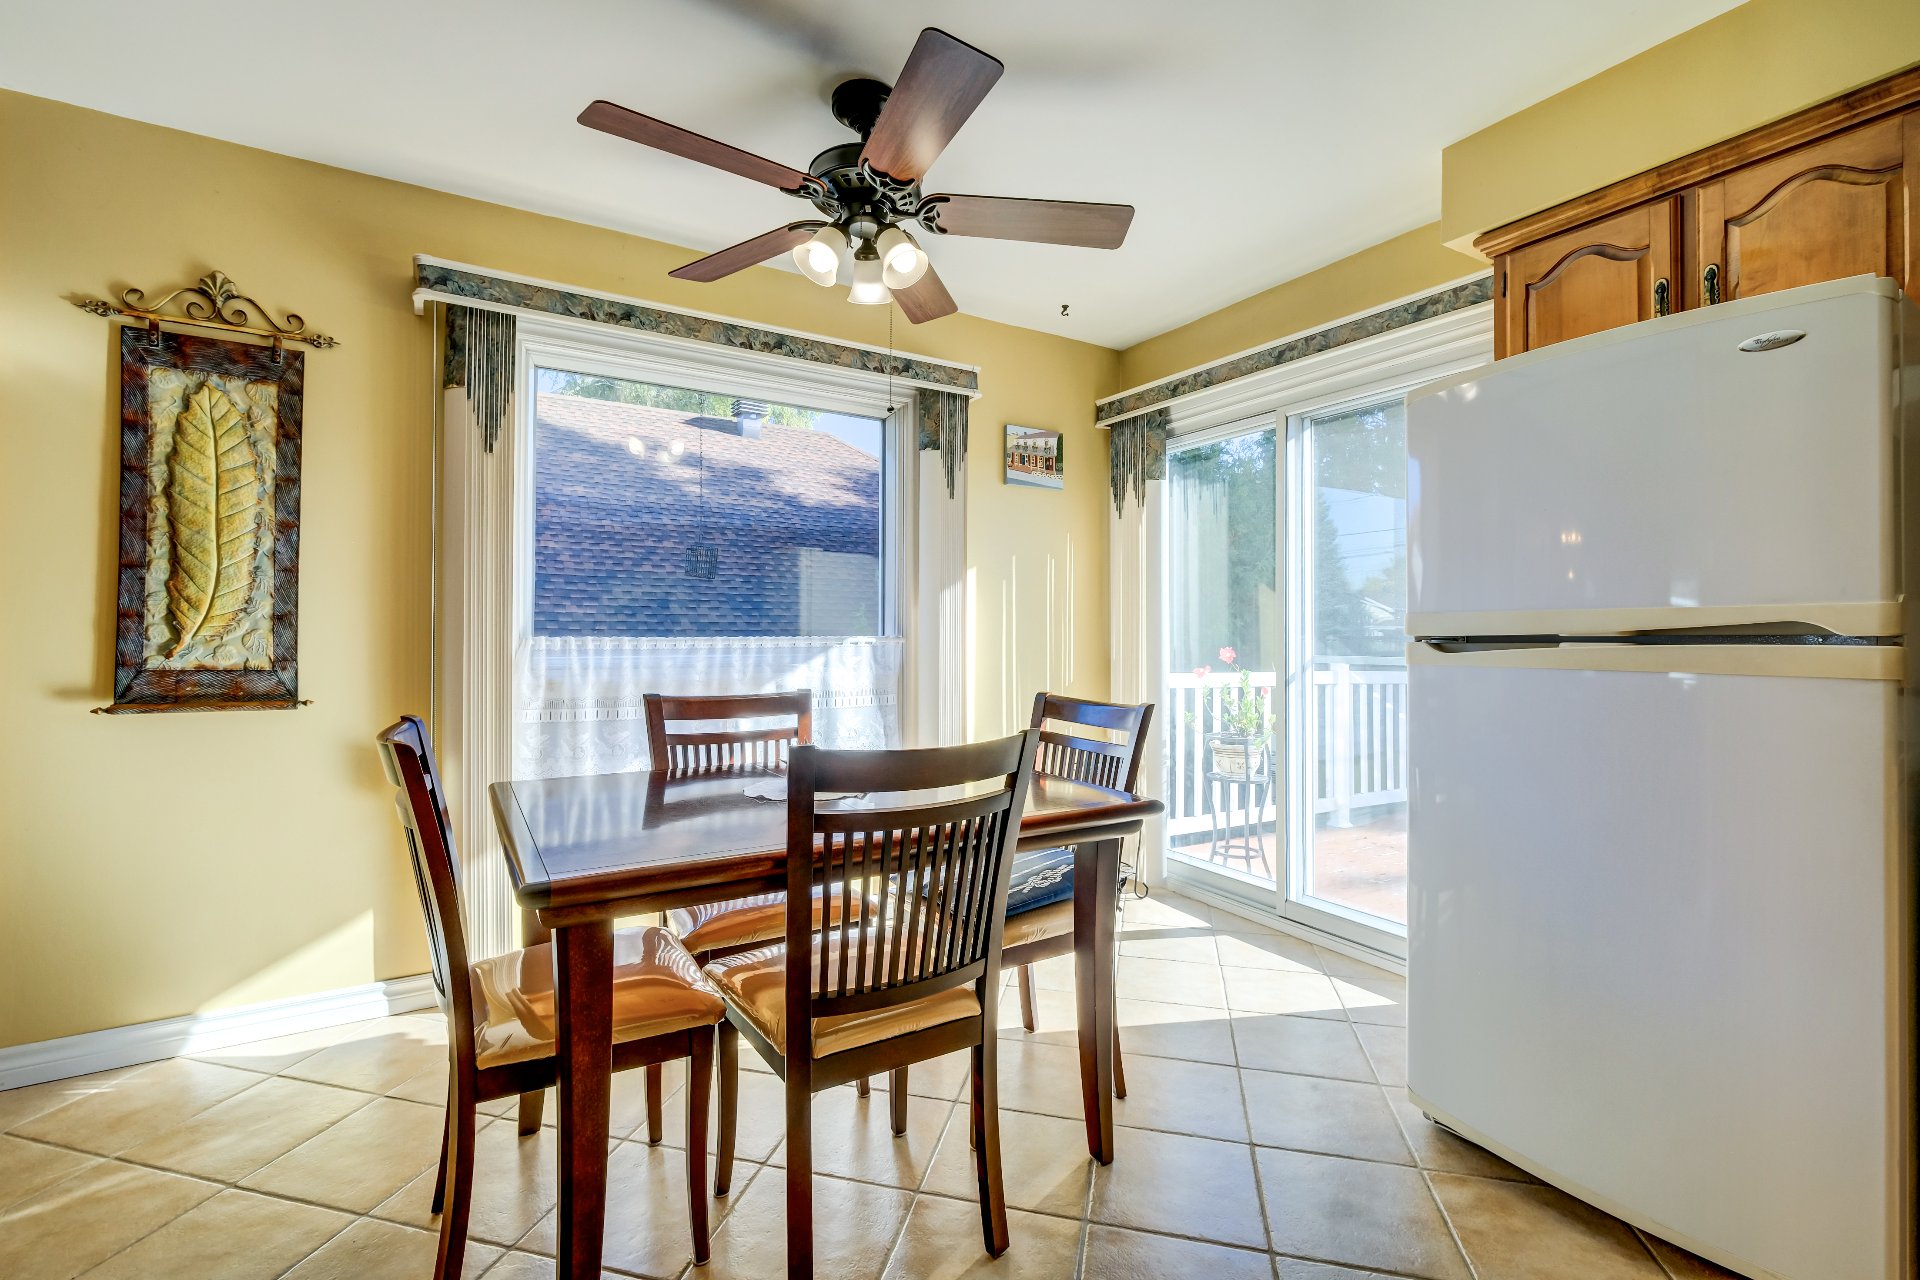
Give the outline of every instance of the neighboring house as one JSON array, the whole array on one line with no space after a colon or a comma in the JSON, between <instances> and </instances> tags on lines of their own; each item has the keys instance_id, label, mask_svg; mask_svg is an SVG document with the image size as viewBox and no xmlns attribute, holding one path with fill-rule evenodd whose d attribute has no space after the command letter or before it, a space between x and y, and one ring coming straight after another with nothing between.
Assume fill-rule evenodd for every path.
<instances>
[{"instance_id":1,"label":"neighboring house","mask_svg":"<svg viewBox=\"0 0 1920 1280\"><path fill-rule=\"evenodd\" d=\"M880 461L828 433L773 425L758 417L724 418L559 394L541 394L537 403L534 632L550 636L641 636L670 638L874 634L879 630Z\"/></svg>"}]
</instances>

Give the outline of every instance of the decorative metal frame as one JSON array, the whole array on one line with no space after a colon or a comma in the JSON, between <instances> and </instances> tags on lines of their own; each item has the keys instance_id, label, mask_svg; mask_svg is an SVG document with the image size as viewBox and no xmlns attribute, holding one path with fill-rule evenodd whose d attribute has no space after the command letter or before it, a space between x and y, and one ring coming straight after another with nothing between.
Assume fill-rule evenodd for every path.
<instances>
[{"instance_id":1,"label":"decorative metal frame","mask_svg":"<svg viewBox=\"0 0 1920 1280\"><path fill-rule=\"evenodd\" d=\"M308 704L297 697L296 622L299 528L301 428L303 415L304 354L253 343L172 333L132 325L121 327L121 488L114 702L95 713L294 708ZM270 601L271 666L264 668L201 667L177 668L151 666L146 659L147 571L155 532L151 526L149 500L153 490L153 425L150 414L149 372L157 368L189 369L277 384L273 448L274 455Z\"/></svg>"},{"instance_id":2,"label":"decorative metal frame","mask_svg":"<svg viewBox=\"0 0 1920 1280\"><path fill-rule=\"evenodd\" d=\"M308 330L303 316L289 311L283 323L276 320L266 307L240 289L224 272L216 270L202 277L197 284L178 287L150 305L140 288L126 288L118 305L96 298L73 299L74 305L103 318L120 316L148 322L149 327L171 323L271 338L276 346L291 341L322 349L338 346L337 338ZM166 308L177 301L176 314L168 314ZM253 313L258 313L262 324L253 324Z\"/></svg>"}]
</instances>

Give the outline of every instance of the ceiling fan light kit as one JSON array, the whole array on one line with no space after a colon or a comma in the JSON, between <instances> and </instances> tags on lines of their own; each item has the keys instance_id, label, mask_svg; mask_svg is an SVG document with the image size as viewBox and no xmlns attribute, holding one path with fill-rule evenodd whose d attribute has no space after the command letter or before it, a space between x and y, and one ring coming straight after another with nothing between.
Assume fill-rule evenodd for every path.
<instances>
[{"instance_id":1,"label":"ceiling fan light kit","mask_svg":"<svg viewBox=\"0 0 1920 1280\"><path fill-rule=\"evenodd\" d=\"M862 243L853 260L853 279L848 295L848 302L858 305L885 305L891 301L892 296L883 281L884 269L880 258L871 241Z\"/></svg>"},{"instance_id":2,"label":"ceiling fan light kit","mask_svg":"<svg viewBox=\"0 0 1920 1280\"><path fill-rule=\"evenodd\" d=\"M861 77L837 85L830 103L836 119L860 135L860 141L832 145L815 157L806 173L603 100L590 104L578 118L586 126L736 174L808 200L827 221L794 222L671 271L679 279L711 282L789 251L801 274L823 287L836 284L843 255L853 246L851 303L880 306L896 299L910 322L919 323L958 311L918 241L900 224L915 221L928 233L1113 249L1122 245L1134 212L1128 205L921 193L921 179L1005 70L998 60L940 30L923 29L895 86Z\"/></svg>"},{"instance_id":3,"label":"ceiling fan light kit","mask_svg":"<svg viewBox=\"0 0 1920 1280\"><path fill-rule=\"evenodd\" d=\"M875 238L874 245L883 265L883 281L889 289L897 290L909 288L919 281L931 265L927 256L910 234L896 225L887 227Z\"/></svg>"},{"instance_id":4,"label":"ceiling fan light kit","mask_svg":"<svg viewBox=\"0 0 1920 1280\"><path fill-rule=\"evenodd\" d=\"M824 286L833 286L838 278L842 255L848 246L847 236L836 226L828 225L822 227L809 239L794 249L792 256L801 273L816 284Z\"/></svg>"}]
</instances>

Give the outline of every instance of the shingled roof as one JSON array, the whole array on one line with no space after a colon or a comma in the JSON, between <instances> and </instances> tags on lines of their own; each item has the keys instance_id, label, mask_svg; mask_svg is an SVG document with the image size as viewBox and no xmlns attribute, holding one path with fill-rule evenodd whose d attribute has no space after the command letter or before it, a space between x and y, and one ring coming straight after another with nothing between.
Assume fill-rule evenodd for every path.
<instances>
[{"instance_id":1,"label":"shingled roof","mask_svg":"<svg viewBox=\"0 0 1920 1280\"><path fill-rule=\"evenodd\" d=\"M826 432L764 424L758 437L743 436L736 420L568 395L542 394L537 400L534 631L549 636L617 635L663 637L803 635L803 578L815 593L835 591L814 552L873 558L871 591L862 589L859 561L838 561L839 597L826 602L847 621L831 634L867 634L876 628L879 514L879 461ZM711 578L691 550L712 549Z\"/></svg>"}]
</instances>

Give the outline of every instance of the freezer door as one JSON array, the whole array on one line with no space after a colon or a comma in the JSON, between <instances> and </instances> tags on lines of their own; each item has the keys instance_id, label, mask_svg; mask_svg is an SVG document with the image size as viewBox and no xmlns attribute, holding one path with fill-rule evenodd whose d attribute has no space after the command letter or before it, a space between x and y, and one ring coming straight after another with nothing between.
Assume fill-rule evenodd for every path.
<instances>
[{"instance_id":1,"label":"freezer door","mask_svg":"<svg viewBox=\"0 0 1920 1280\"><path fill-rule=\"evenodd\" d=\"M1673 627L1803 622L1846 634L1891 635L1899 631L1894 454L1897 334L1904 305L1893 283L1864 277L1717 306L1557 345L1416 392L1409 402L1410 633L1416 636L1512 634L1608 634Z\"/></svg>"},{"instance_id":2,"label":"freezer door","mask_svg":"<svg viewBox=\"0 0 1920 1280\"><path fill-rule=\"evenodd\" d=\"M1604 650L1437 656L1416 645L1411 684L1409 1089L1427 1112L1577 1195L1747 1275L1800 1280L1906 1280L1911 1014L1908 857L1896 772L1897 651L1755 656L1703 648L1617 655Z\"/></svg>"}]
</instances>

